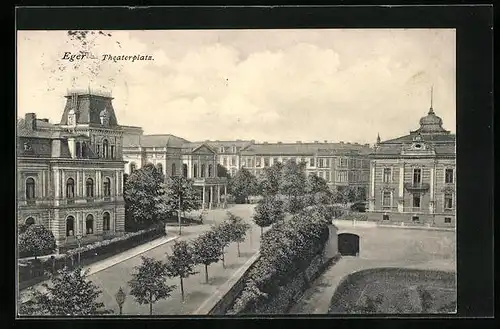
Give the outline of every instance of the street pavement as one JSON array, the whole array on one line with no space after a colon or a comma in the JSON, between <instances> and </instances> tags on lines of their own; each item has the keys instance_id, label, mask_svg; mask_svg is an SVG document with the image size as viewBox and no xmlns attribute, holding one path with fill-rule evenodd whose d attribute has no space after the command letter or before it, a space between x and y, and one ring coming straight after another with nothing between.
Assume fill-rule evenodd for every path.
<instances>
[{"instance_id":1,"label":"street pavement","mask_svg":"<svg viewBox=\"0 0 500 329\"><path fill-rule=\"evenodd\" d=\"M219 287L232 277L260 248L260 228L254 224L251 219L253 206L249 205L236 205L227 209L216 209L208 211L203 225L182 227L182 234L177 240L191 240L208 230L210 226L223 220L226 216L226 211L230 211L239 216L243 217L248 223L252 224L252 228L244 242L240 244L241 258L237 254L237 247L235 243L229 246L225 255L226 268L222 266L222 261L210 265L208 269L209 283L205 283L204 266L199 264L195 270L200 272L184 280L185 300L182 303L179 278L168 278L166 283L177 286L170 297L153 305L153 315L187 315L192 314L209 298L218 291ZM121 286L127 295L123 308L123 315L149 315L149 306L137 304L132 296L128 295L129 289L128 283L135 266L141 265L141 256L164 260L167 253L171 252L172 243L167 243L150 250L88 276L89 280L93 281L102 291L101 299L106 308L114 310L116 315L118 311L118 306L115 300L115 294ZM178 233L178 227L169 227L173 235Z\"/></svg>"},{"instance_id":2,"label":"street pavement","mask_svg":"<svg viewBox=\"0 0 500 329\"><path fill-rule=\"evenodd\" d=\"M290 309L289 314L327 314L334 293L343 278L355 272L366 269L380 267L395 267L434 270L455 271L456 267L455 258L455 232L433 231L373 227L375 228L352 228L348 231L360 235L360 257L342 257L339 261L328 268L312 285L303 295L301 299Z\"/></svg>"}]
</instances>

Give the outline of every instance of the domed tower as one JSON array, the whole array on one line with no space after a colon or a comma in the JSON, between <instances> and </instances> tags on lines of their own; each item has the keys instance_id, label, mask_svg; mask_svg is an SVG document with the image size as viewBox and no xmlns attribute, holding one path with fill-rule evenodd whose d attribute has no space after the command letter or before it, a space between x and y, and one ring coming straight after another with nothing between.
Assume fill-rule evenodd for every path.
<instances>
[{"instance_id":1,"label":"domed tower","mask_svg":"<svg viewBox=\"0 0 500 329\"><path fill-rule=\"evenodd\" d=\"M421 127L415 131L410 132L413 134L419 134L423 135L432 134L449 134L450 132L444 129L442 126L443 123L441 118L435 114L433 107L433 92L431 88L431 104L427 116L422 117L419 122Z\"/></svg>"}]
</instances>

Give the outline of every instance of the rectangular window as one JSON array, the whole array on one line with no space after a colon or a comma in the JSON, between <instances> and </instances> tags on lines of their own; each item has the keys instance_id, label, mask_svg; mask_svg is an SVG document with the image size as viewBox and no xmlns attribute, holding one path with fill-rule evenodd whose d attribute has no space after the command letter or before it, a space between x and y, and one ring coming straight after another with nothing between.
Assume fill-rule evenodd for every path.
<instances>
[{"instance_id":1,"label":"rectangular window","mask_svg":"<svg viewBox=\"0 0 500 329\"><path fill-rule=\"evenodd\" d=\"M329 159L325 159L325 166L329 168L330 166L330 160Z\"/></svg>"},{"instance_id":2,"label":"rectangular window","mask_svg":"<svg viewBox=\"0 0 500 329\"><path fill-rule=\"evenodd\" d=\"M417 216L412 216L412 221L415 222L419 222L419 217Z\"/></svg>"},{"instance_id":3,"label":"rectangular window","mask_svg":"<svg viewBox=\"0 0 500 329\"><path fill-rule=\"evenodd\" d=\"M236 166L236 157L232 156L234 157L231 157L231 166Z\"/></svg>"},{"instance_id":4,"label":"rectangular window","mask_svg":"<svg viewBox=\"0 0 500 329\"><path fill-rule=\"evenodd\" d=\"M224 153L224 147L220 147L220 153Z\"/></svg>"},{"instance_id":5,"label":"rectangular window","mask_svg":"<svg viewBox=\"0 0 500 329\"><path fill-rule=\"evenodd\" d=\"M270 159L269 157L265 157L264 160L264 166L267 167L270 165Z\"/></svg>"},{"instance_id":6,"label":"rectangular window","mask_svg":"<svg viewBox=\"0 0 500 329\"><path fill-rule=\"evenodd\" d=\"M386 207L390 207L391 205L391 192L385 191L383 193L383 206Z\"/></svg>"},{"instance_id":7,"label":"rectangular window","mask_svg":"<svg viewBox=\"0 0 500 329\"><path fill-rule=\"evenodd\" d=\"M100 145L96 145L96 155L99 156L100 156Z\"/></svg>"},{"instance_id":8,"label":"rectangular window","mask_svg":"<svg viewBox=\"0 0 500 329\"><path fill-rule=\"evenodd\" d=\"M315 162L314 158L310 158L309 161L309 166L311 167L315 167Z\"/></svg>"},{"instance_id":9,"label":"rectangular window","mask_svg":"<svg viewBox=\"0 0 500 329\"><path fill-rule=\"evenodd\" d=\"M330 172L328 171L324 174L326 174L325 179L328 183L330 180Z\"/></svg>"},{"instance_id":10,"label":"rectangular window","mask_svg":"<svg viewBox=\"0 0 500 329\"><path fill-rule=\"evenodd\" d=\"M414 169L413 172L413 184L421 184L422 180L421 171L421 169Z\"/></svg>"},{"instance_id":11,"label":"rectangular window","mask_svg":"<svg viewBox=\"0 0 500 329\"><path fill-rule=\"evenodd\" d=\"M279 162L279 158L275 157L274 159L273 157L273 164L275 164Z\"/></svg>"},{"instance_id":12,"label":"rectangular window","mask_svg":"<svg viewBox=\"0 0 500 329\"><path fill-rule=\"evenodd\" d=\"M385 221L389 221L389 215L385 214L383 216L383 220Z\"/></svg>"},{"instance_id":13,"label":"rectangular window","mask_svg":"<svg viewBox=\"0 0 500 329\"><path fill-rule=\"evenodd\" d=\"M451 223L451 217L445 217L444 220L444 222L448 224Z\"/></svg>"},{"instance_id":14,"label":"rectangular window","mask_svg":"<svg viewBox=\"0 0 500 329\"><path fill-rule=\"evenodd\" d=\"M254 165L253 159L251 158L249 158L248 161L248 167L253 167Z\"/></svg>"},{"instance_id":15,"label":"rectangular window","mask_svg":"<svg viewBox=\"0 0 500 329\"><path fill-rule=\"evenodd\" d=\"M304 158L301 158L301 162L303 163L306 163L306 158L302 157Z\"/></svg>"},{"instance_id":16,"label":"rectangular window","mask_svg":"<svg viewBox=\"0 0 500 329\"><path fill-rule=\"evenodd\" d=\"M110 148L111 154L111 158L114 159L115 157L115 146L113 145L111 145L111 150Z\"/></svg>"},{"instance_id":17,"label":"rectangular window","mask_svg":"<svg viewBox=\"0 0 500 329\"><path fill-rule=\"evenodd\" d=\"M256 161L255 165L256 167L260 167L261 165L261 158L257 158Z\"/></svg>"},{"instance_id":18,"label":"rectangular window","mask_svg":"<svg viewBox=\"0 0 500 329\"><path fill-rule=\"evenodd\" d=\"M324 166L324 159L320 158L319 160L318 158L318 168L323 168Z\"/></svg>"},{"instance_id":19,"label":"rectangular window","mask_svg":"<svg viewBox=\"0 0 500 329\"><path fill-rule=\"evenodd\" d=\"M227 167L228 164L227 157L223 157L223 166L226 167Z\"/></svg>"},{"instance_id":20,"label":"rectangular window","mask_svg":"<svg viewBox=\"0 0 500 329\"><path fill-rule=\"evenodd\" d=\"M348 159L344 158L341 158L340 161L340 166L343 167L347 167L348 165Z\"/></svg>"},{"instance_id":21,"label":"rectangular window","mask_svg":"<svg viewBox=\"0 0 500 329\"><path fill-rule=\"evenodd\" d=\"M452 169L445 169L445 183L450 184L454 183L453 182L454 170Z\"/></svg>"},{"instance_id":22,"label":"rectangular window","mask_svg":"<svg viewBox=\"0 0 500 329\"><path fill-rule=\"evenodd\" d=\"M324 178L324 177L323 173L324 174L321 170L319 173L318 171L318 176L322 178Z\"/></svg>"},{"instance_id":23,"label":"rectangular window","mask_svg":"<svg viewBox=\"0 0 500 329\"><path fill-rule=\"evenodd\" d=\"M420 195L416 194L417 195L413 195L413 207L416 208L420 208L421 204L421 199Z\"/></svg>"},{"instance_id":24,"label":"rectangular window","mask_svg":"<svg viewBox=\"0 0 500 329\"><path fill-rule=\"evenodd\" d=\"M444 196L444 208L447 209L452 209L453 207L453 195L450 193L446 193Z\"/></svg>"},{"instance_id":25,"label":"rectangular window","mask_svg":"<svg viewBox=\"0 0 500 329\"><path fill-rule=\"evenodd\" d=\"M391 182L391 168L384 168L383 171L383 181L384 183L388 183Z\"/></svg>"}]
</instances>

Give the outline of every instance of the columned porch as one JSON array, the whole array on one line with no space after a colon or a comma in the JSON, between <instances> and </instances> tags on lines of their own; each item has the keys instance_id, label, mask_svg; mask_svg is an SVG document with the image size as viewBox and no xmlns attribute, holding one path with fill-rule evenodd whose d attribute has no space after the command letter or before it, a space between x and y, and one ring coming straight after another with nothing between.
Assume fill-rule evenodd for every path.
<instances>
[{"instance_id":1,"label":"columned porch","mask_svg":"<svg viewBox=\"0 0 500 329\"><path fill-rule=\"evenodd\" d=\"M199 178L194 180L194 185L198 190L201 196L202 210L208 209L219 208L226 208L227 204L226 205L227 186L227 182L226 178Z\"/></svg>"}]
</instances>

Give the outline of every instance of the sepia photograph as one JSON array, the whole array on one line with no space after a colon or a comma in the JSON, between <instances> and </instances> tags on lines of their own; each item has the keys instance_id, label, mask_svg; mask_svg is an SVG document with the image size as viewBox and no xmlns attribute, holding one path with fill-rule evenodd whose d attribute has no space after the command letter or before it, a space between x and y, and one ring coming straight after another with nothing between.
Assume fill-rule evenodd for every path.
<instances>
[{"instance_id":1,"label":"sepia photograph","mask_svg":"<svg viewBox=\"0 0 500 329\"><path fill-rule=\"evenodd\" d=\"M224 316L286 314L291 315L402 315L457 314L457 299L456 42L455 28L287 29L95 30L17 30L16 35L16 143L17 199L16 238L17 316L23 318L57 317Z\"/></svg>"}]
</instances>

